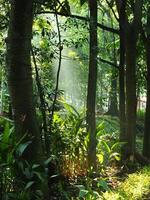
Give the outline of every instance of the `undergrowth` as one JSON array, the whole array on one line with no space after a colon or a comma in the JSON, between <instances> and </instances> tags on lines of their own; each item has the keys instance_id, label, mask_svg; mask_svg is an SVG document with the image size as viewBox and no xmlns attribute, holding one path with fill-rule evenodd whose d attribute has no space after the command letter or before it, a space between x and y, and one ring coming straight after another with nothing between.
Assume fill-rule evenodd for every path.
<instances>
[{"instance_id":1,"label":"undergrowth","mask_svg":"<svg viewBox=\"0 0 150 200\"><path fill-rule=\"evenodd\" d=\"M109 192L105 192L103 195L103 199L108 200L145 200L149 200L150 198L150 168L148 167L146 167L144 168L138 172L128 175L128 176L125 181L121 183L119 187L114 191Z\"/></svg>"}]
</instances>

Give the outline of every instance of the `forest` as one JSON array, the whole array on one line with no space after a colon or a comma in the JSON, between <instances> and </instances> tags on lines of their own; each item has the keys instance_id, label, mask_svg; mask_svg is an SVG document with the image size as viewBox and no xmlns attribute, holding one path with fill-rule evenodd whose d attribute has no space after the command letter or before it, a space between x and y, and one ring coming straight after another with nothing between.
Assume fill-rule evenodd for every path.
<instances>
[{"instance_id":1,"label":"forest","mask_svg":"<svg viewBox=\"0 0 150 200\"><path fill-rule=\"evenodd\" d=\"M150 0L0 0L0 200L150 200Z\"/></svg>"}]
</instances>

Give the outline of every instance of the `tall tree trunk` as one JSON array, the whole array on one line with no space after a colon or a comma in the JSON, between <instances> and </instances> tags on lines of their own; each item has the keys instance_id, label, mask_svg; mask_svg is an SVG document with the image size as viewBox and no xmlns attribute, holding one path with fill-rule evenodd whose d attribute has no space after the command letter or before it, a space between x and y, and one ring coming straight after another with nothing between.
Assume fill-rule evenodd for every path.
<instances>
[{"instance_id":1,"label":"tall tree trunk","mask_svg":"<svg viewBox=\"0 0 150 200\"><path fill-rule=\"evenodd\" d=\"M124 153L124 157L127 158L134 159L136 134L136 108L137 104L136 91L136 60L137 56L136 51L136 46L138 38L140 27L141 26L142 10L143 1L141 0L137 0L135 1L134 10L134 18L132 23L127 22L126 35L126 44L125 42L126 50L126 143L127 141L126 148Z\"/></svg>"},{"instance_id":2,"label":"tall tree trunk","mask_svg":"<svg viewBox=\"0 0 150 200\"><path fill-rule=\"evenodd\" d=\"M88 154L88 163L89 167L97 168L96 167L96 125L95 112L96 96L96 92L97 72L97 44L98 46L97 37L97 0L89 0L90 20L90 43L89 62L89 71L88 82L87 101L87 131L89 135Z\"/></svg>"},{"instance_id":3,"label":"tall tree trunk","mask_svg":"<svg viewBox=\"0 0 150 200\"><path fill-rule=\"evenodd\" d=\"M32 8L33 4L32 0L14 0L11 4L11 11L9 28L7 42L7 65L8 79L8 83L12 104L14 118L15 122L16 134L16 140L18 140L25 134L27 134L26 140L32 141L32 145L30 145L26 154L25 158L28 160L33 160L38 161L41 157L41 144L38 123L37 124L35 109L33 101L33 90L31 62L30 56L31 44L32 32L33 12Z\"/></svg>"},{"instance_id":4,"label":"tall tree trunk","mask_svg":"<svg viewBox=\"0 0 150 200\"><path fill-rule=\"evenodd\" d=\"M126 142L127 142L126 146L125 155L126 159L129 156L134 155L135 147L135 141L136 123L136 40L133 33L135 31L130 27L129 31L126 38L127 39L126 42Z\"/></svg>"},{"instance_id":5,"label":"tall tree trunk","mask_svg":"<svg viewBox=\"0 0 150 200\"><path fill-rule=\"evenodd\" d=\"M147 98L146 105L145 122L144 139L143 146L143 155L148 158L150 158L150 34L148 31L146 41L146 50L147 70ZM150 5L148 11L147 23L147 27L150 27Z\"/></svg>"},{"instance_id":6,"label":"tall tree trunk","mask_svg":"<svg viewBox=\"0 0 150 200\"><path fill-rule=\"evenodd\" d=\"M9 28L8 32L7 45L7 59L6 57L7 65L7 69L8 83L11 99L15 124L16 142L21 138L26 135L26 136L23 142L30 141L32 142L25 151L25 153L21 156L30 163L41 163L42 159L43 159L42 154L41 141L38 124L37 122L35 109L33 99L33 90L31 62L30 56L31 44L32 33L33 11L33 0L13 0L11 3L11 8ZM40 185L40 190L47 192L47 186L45 182L44 189ZM17 181L19 178L23 178L21 174L17 170ZM33 188L33 190L39 188L39 185L37 185L37 188Z\"/></svg>"},{"instance_id":7,"label":"tall tree trunk","mask_svg":"<svg viewBox=\"0 0 150 200\"><path fill-rule=\"evenodd\" d=\"M119 18L120 36L120 60L119 77L119 109L120 127L120 141L125 141L125 119L126 121L125 114L125 19L126 21L125 16L126 4L126 0L122 1L121 2L120 7Z\"/></svg>"},{"instance_id":8,"label":"tall tree trunk","mask_svg":"<svg viewBox=\"0 0 150 200\"><path fill-rule=\"evenodd\" d=\"M110 103L107 114L109 114L113 116L118 116L118 101L117 97L118 93L117 87L118 75L118 70L114 68L112 68L111 71L111 88L109 96L110 95L109 101ZM112 38L113 46L113 55L112 59L114 60L114 64L117 65L117 61L116 46L115 42L116 38L115 39L115 35L113 32L113 40ZM108 13L108 16L111 20L111 24L112 28L114 27L113 23L113 19L111 17L110 13Z\"/></svg>"}]
</instances>

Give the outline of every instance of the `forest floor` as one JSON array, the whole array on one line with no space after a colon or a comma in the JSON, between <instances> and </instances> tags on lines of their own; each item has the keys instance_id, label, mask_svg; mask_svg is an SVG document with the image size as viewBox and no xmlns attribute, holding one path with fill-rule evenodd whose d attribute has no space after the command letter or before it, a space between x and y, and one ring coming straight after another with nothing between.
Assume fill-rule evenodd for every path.
<instances>
[{"instance_id":1,"label":"forest floor","mask_svg":"<svg viewBox=\"0 0 150 200\"><path fill-rule=\"evenodd\" d=\"M133 200L150 200L150 167L145 167L143 168L138 168L134 173L131 169L131 171L127 171L124 173L116 175L114 179L117 183L116 185L113 184L111 185L112 188L111 191L107 191L103 194L103 198L101 199L110 200ZM114 185L114 187L112 186ZM113 180L112 182L113 183Z\"/></svg>"},{"instance_id":2,"label":"forest floor","mask_svg":"<svg viewBox=\"0 0 150 200\"><path fill-rule=\"evenodd\" d=\"M67 154L64 161L61 165L61 173L65 169L66 171L60 175L53 176L49 184L50 188L51 200L150 200L150 166L143 166L137 162L128 162L120 164L118 151L120 147L119 138L119 120L117 117L113 117L106 115L102 115L98 117L97 124L97 139L98 143L97 146L98 158L99 164L97 173L88 174L87 170L86 163L82 163L85 165L80 166L79 152L74 151L74 155L72 155L72 151L77 147L77 138L80 145L85 138L84 134L82 135L72 134L72 129L70 129L70 120L69 123L69 129L71 137L66 141L75 141L70 148L70 142L68 147L70 154ZM138 152L142 152L143 141L144 121L144 116L142 112L137 116L137 133L136 142L137 144L136 148ZM68 131L65 137L67 140ZM81 131L79 134L83 132L81 127ZM75 136L80 136L79 139Z\"/></svg>"},{"instance_id":3,"label":"forest floor","mask_svg":"<svg viewBox=\"0 0 150 200\"><path fill-rule=\"evenodd\" d=\"M150 200L150 166L144 167L137 163L127 162L129 163L123 163L121 166L112 161L111 165L106 162L104 168L101 169L100 173L95 175L94 177L80 176L70 184L66 187L66 197L63 199L77 200L81 199L88 200ZM119 128L119 121L117 117L105 116L99 116L97 129L100 139L100 140L104 140L110 149L113 144L113 142L118 140ZM138 152L141 152L142 150L143 126L143 113L139 113L137 120L137 146L136 148ZM106 156L106 160L108 159L107 154ZM67 196L70 192L70 197ZM116 152L112 152L112 154Z\"/></svg>"},{"instance_id":4,"label":"forest floor","mask_svg":"<svg viewBox=\"0 0 150 200\"><path fill-rule=\"evenodd\" d=\"M141 168L143 167L132 165L134 166L130 166L130 168L126 167L126 168L114 166L108 167L107 168L103 174L98 176L98 174L94 177L78 177L78 179L73 181L73 180L63 185L65 190L62 190L62 196L56 197L53 199L64 200L150 200L150 166Z\"/></svg>"}]
</instances>

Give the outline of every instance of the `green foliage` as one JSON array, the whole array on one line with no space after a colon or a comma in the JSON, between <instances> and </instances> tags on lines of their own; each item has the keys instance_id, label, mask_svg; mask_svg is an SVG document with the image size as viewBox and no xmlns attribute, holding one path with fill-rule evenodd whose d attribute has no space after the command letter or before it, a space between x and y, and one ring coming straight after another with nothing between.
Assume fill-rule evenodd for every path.
<instances>
[{"instance_id":1,"label":"green foliage","mask_svg":"<svg viewBox=\"0 0 150 200\"><path fill-rule=\"evenodd\" d=\"M101 199L102 195L102 191L110 191L110 189L106 180L107 179L100 177L102 178L96 177L98 178L92 178L94 177L91 178L88 176L87 175L85 185L75 185L79 190L78 198L77 199L93 200L100 199Z\"/></svg>"},{"instance_id":2,"label":"green foliage","mask_svg":"<svg viewBox=\"0 0 150 200\"><path fill-rule=\"evenodd\" d=\"M98 137L102 135L110 135L108 136L115 140L116 139L118 139L119 135L119 119L118 117L114 117L107 115L100 115L102 116L98 116L97 121L97 133Z\"/></svg>"},{"instance_id":3,"label":"green foliage","mask_svg":"<svg viewBox=\"0 0 150 200\"><path fill-rule=\"evenodd\" d=\"M13 178L12 173L10 169L11 166L12 168L13 162L13 155L14 151L13 140L14 127L13 127L11 122L5 118L0 117L1 127L2 125L4 129L0 136L0 184L2 188L2 191L1 191L4 196L8 193L8 191L12 190L13 186ZM3 199L5 200L5 198Z\"/></svg>"},{"instance_id":4,"label":"green foliage","mask_svg":"<svg viewBox=\"0 0 150 200\"><path fill-rule=\"evenodd\" d=\"M141 200L146 199L148 200L149 198L150 192L149 194L150 184L150 169L149 167L145 167L137 172L129 175L128 176L124 181L121 181L117 188L115 190L108 187L107 183L105 180L101 179L97 181L97 185L98 187L98 183L101 187L102 186L99 191L96 185L93 189L91 184L93 181L88 178L87 180L87 186L79 185L75 186L78 188L79 188L79 196L75 199L94 200Z\"/></svg>"},{"instance_id":5,"label":"green foliage","mask_svg":"<svg viewBox=\"0 0 150 200\"><path fill-rule=\"evenodd\" d=\"M109 192L104 193L103 198L104 196L104 199L108 200L113 198L115 200L136 200L149 199L150 183L150 169L149 167L145 167L145 168L138 172L132 174L128 176L128 178L123 182L121 184L118 188L116 192L115 191Z\"/></svg>"},{"instance_id":6,"label":"green foliage","mask_svg":"<svg viewBox=\"0 0 150 200\"><path fill-rule=\"evenodd\" d=\"M107 166L115 161L119 161L120 159L120 150L121 146L125 143L119 142L118 143L119 129L119 123L118 118L109 116L106 115L99 118L99 123L97 126L97 157L100 164L101 169L102 168L105 166Z\"/></svg>"},{"instance_id":7,"label":"green foliage","mask_svg":"<svg viewBox=\"0 0 150 200\"><path fill-rule=\"evenodd\" d=\"M81 166L79 165L85 164L86 156L86 131L84 117L84 112L79 113L74 107L70 105L65 102L60 102L63 103L64 109L63 111L55 113L53 122L54 128L54 130L53 137L51 146L52 145L54 144L53 149L53 153L55 152L57 156L58 157L64 162L63 166L65 167L65 164L68 169L64 169L65 173L71 173L73 176L79 170Z\"/></svg>"},{"instance_id":8,"label":"green foliage","mask_svg":"<svg viewBox=\"0 0 150 200\"><path fill-rule=\"evenodd\" d=\"M11 120L6 119L8 118L3 118L1 117L0 119L1 123L1 127L2 125L4 129L0 136L0 163L1 163L5 164L4 163L9 165L10 164L9 162L13 152L13 140L14 126L12 126L12 124Z\"/></svg>"},{"instance_id":9,"label":"green foliage","mask_svg":"<svg viewBox=\"0 0 150 200\"><path fill-rule=\"evenodd\" d=\"M30 190L36 185L40 184L41 185L45 185L46 175L46 169L48 164L48 160L46 161L42 164L28 163L26 160L22 159L23 154L28 147L30 144L31 146L31 141L25 142L27 143L22 143L26 135L25 135L17 142L15 142L14 137L14 127L12 121L6 118L1 118L1 126L3 123L4 129L0 136L0 180L2 199L3 200L11 199L12 200L28 200L34 197L34 199L40 200L43 196L42 192L41 192L40 188L32 193L33 190ZM16 180L16 173L18 177Z\"/></svg>"},{"instance_id":10,"label":"green foliage","mask_svg":"<svg viewBox=\"0 0 150 200\"><path fill-rule=\"evenodd\" d=\"M97 155L98 160L100 163L101 164L106 167L106 166L114 161L120 161L121 153L120 155L119 150L121 146L122 145L124 144L120 142L118 142L114 143L112 146L108 146L110 145L106 142L104 141L106 140L101 140L101 142L99 142L98 147L99 153Z\"/></svg>"},{"instance_id":11,"label":"green foliage","mask_svg":"<svg viewBox=\"0 0 150 200\"><path fill-rule=\"evenodd\" d=\"M99 193L95 191L91 190L88 190L84 189L84 186L81 190L80 188L79 197L79 199L94 200L95 200L100 197Z\"/></svg>"}]
</instances>

